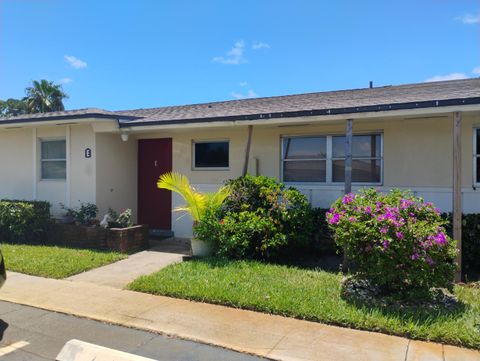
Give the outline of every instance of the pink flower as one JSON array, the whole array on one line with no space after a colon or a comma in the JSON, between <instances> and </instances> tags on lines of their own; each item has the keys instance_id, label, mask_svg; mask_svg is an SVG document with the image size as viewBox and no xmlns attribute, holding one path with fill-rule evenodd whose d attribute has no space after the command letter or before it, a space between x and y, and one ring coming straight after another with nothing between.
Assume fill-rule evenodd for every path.
<instances>
[{"instance_id":1,"label":"pink flower","mask_svg":"<svg viewBox=\"0 0 480 361\"><path fill-rule=\"evenodd\" d=\"M389 247L390 241L388 240L384 240L382 243L384 251L385 249L386 251Z\"/></svg>"},{"instance_id":2,"label":"pink flower","mask_svg":"<svg viewBox=\"0 0 480 361\"><path fill-rule=\"evenodd\" d=\"M395 232L397 238L400 239L404 239L404 234L402 232L396 231L398 232Z\"/></svg>"},{"instance_id":3,"label":"pink flower","mask_svg":"<svg viewBox=\"0 0 480 361\"><path fill-rule=\"evenodd\" d=\"M411 259L413 260L417 260L419 258L419 254L418 253L414 253L413 255L412 253Z\"/></svg>"},{"instance_id":4,"label":"pink flower","mask_svg":"<svg viewBox=\"0 0 480 361\"><path fill-rule=\"evenodd\" d=\"M410 200L406 199L401 199L400 202L400 208L404 210L408 208L414 204L414 202Z\"/></svg>"},{"instance_id":5,"label":"pink flower","mask_svg":"<svg viewBox=\"0 0 480 361\"><path fill-rule=\"evenodd\" d=\"M380 230L381 233L386 234L388 232L388 228L386 227L382 227Z\"/></svg>"},{"instance_id":6,"label":"pink flower","mask_svg":"<svg viewBox=\"0 0 480 361\"><path fill-rule=\"evenodd\" d=\"M345 204L349 204L353 202L354 201L354 197L352 193L345 195L342 200L342 203Z\"/></svg>"},{"instance_id":7,"label":"pink flower","mask_svg":"<svg viewBox=\"0 0 480 361\"><path fill-rule=\"evenodd\" d=\"M331 224L338 224L338 223L340 219L340 214L336 213L334 214L328 219L328 223Z\"/></svg>"},{"instance_id":8,"label":"pink flower","mask_svg":"<svg viewBox=\"0 0 480 361\"><path fill-rule=\"evenodd\" d=\"M349 218L350 223L351 222L355 222L357 220L356 217L352 216L350 217Z\"/></svg>"},{"instance_id":9,"label":"pink flower","mask_svg":"<svg viewBox=\"0 0 480 361\"><path fill-rule=\"evenodd\" d=\"M441 246L442 246L447 243L447 239L445 234L442 232L440 233L434 237L434 242Z\"/></svg>"}]
</instances>

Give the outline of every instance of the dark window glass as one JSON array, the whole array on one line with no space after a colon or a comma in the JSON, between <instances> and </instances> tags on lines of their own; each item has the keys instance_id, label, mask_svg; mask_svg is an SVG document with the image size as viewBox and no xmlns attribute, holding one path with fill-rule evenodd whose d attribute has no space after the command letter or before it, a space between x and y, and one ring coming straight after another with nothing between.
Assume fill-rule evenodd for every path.
<instances>
[{"instance_id":1,"label":"dark window glass","mask_svg":"<svg viewBox=\"0 0 480 361\"><path fill-rule=\"evenodd\" d=\"M229 168L229 143L225 141L226 142L203 142L194 144L195 160L195 168Z\"/></svg>"},{"instance_id":2,"label":"dark window glass","mask_svg":"<svg viewBox=\"0 0 480 361\"><path fill-rule=\"evenodd\" d=\"M477 157L476 160L476 165L477 169L476 173L477 183L480 183L480 157Z\"/></svg>"},{"instance_id":3,"label":"dark window glass","mask_svg":"<svg viewBox=\"0 0 480 361\"><path fill-rule=\"evenodd\" d=\"M476 154L479 155L480 155L480 129L477 129L476 132Z\"/></svg>"},{"instance_id":4,"label":"dark window glass","mask_svg":"<svg viewBox=\"0 0 480 361\"><path fill-rule=\"evenodd\" d=\"M297 137L295 138L285 138L283 141L284 159L309 159L326 158L326 137Z\"/></svg>"},{"instance_id":5,"label":"dark window glass","mask_svg":"<svg viewBox=\"0 0 480 361\"><path fill-rule=\"evenodd\" d=\"M317 161L284 161L284 170L283 168L285 182L326 182L326 160L319 160Z\"/></svg>"},{"instance_id":6,"label":"dark window glass","mask_svg":"<svg viewBox=\"0 0 480 361\"><path fill-rule=\"evenodd\" d=\"M352 182L371 183L380 183L381 164L381 160L356 159L358 160L352 160ZM331 162L333 167L332 176L333 182L344 182L345 178L345 160L335 160Z\"/></svg>"},{"instance_id":7,"label":"dark window glass","mask_svg":"<svg viewBox=\"0 0 480 361\"><path fill-rule=\"evenodd\" d=\"M361 158L365 157L376 158L380 157L380 135L354 135L352 141L352 157L356 157ZM345 158L345 136L333 136L332 139L332 148L333 158Z\"/></svg>"}]
</instances>

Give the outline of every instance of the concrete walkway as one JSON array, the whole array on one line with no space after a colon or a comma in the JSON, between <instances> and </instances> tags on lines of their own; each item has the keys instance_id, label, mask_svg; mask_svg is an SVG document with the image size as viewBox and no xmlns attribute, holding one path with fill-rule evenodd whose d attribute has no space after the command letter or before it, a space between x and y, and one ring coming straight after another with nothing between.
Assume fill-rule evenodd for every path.
<instances>
[{"instance_id":1,"label":"concrete walkway","mask_svg":"<svg viewBox=\"0 0 480 361\"><path fill-rule=\"evenodd\" d=\"M181 262L183 258L189 255L190 246L187 242L177 239L172 238L159 241L151 241L152 247L148 250L136 253L131 255L126 259L67 278L67 280L84 282L121 289L125 287L130 282L142 275L150 274L159 270L171 264Z\"/></svg>"},{"instance_id":2,"label":"concrete walkway","mask_svg":"<svg viewBox=\"0 0 480 361\"><path fill-rule=\"evenodd\" d=\"M156 332L245 352L278 360L369 361L374 360L391 361L420 360L437 361L480 361L480 352L438 344L413 341L404 338L369 332L331 326L305 321L219 306L133 292L79 281L57 280L36 277L15 273L9 273L8 280L0 292L0 299L7 301L65 313L135 328Z\"/></svg>"}]
</instances>

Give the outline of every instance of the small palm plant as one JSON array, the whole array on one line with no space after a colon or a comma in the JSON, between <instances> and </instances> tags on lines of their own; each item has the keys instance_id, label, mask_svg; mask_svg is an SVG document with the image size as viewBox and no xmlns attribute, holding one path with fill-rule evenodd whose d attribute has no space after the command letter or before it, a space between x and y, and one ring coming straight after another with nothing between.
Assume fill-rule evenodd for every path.
<instances>
[{"instance_id":1,"label":"small palm plant","mask_svg":"<svg viewBox=\"0 0 480 361\"><path fill-rule=\"evenodd\" d=\"M173 211L183 211L190 214L194 222L194 226L200 222L207 209L219 208L230 193L230 190L228 186L221 187L217 192L211 193L202 193L196 190L190 183L187 177L181 174L174 172L170 172L161 175L157 183L157 187L175 192L181 195L187 203L183 206L177 207Z\"/></svg>"}]
</instances>

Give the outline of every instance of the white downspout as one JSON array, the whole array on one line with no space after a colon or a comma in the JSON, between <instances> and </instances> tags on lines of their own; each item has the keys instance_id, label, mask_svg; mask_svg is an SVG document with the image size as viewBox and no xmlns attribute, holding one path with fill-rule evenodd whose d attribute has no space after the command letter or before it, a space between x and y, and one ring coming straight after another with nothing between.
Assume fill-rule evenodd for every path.
<instances>
[{"instance_id":1,"label":"white downspout","mask_svg":"<svg viewBox=\"0 0 480 361\"><path fill-rule=\"evenodd\" d=\"M66 207L70 207L71 201L71 173L70 169L71 159L71 132L70 125L67 125L66 128L66 184L65 205Z\"/></svg>"},{"instance_id":2,"label":"white downspout","mask_svg":"<svg viewBox=\"0 0 480 361\"><path fill-rule=\"evenodd\" d=\"M37 128L33 128L32 131L32 161L33 173L32 194L32 198L33 200L37 200L38 194L38 163L37 150L38 146L37 137Z\"/></svg>"}]
</instances>

